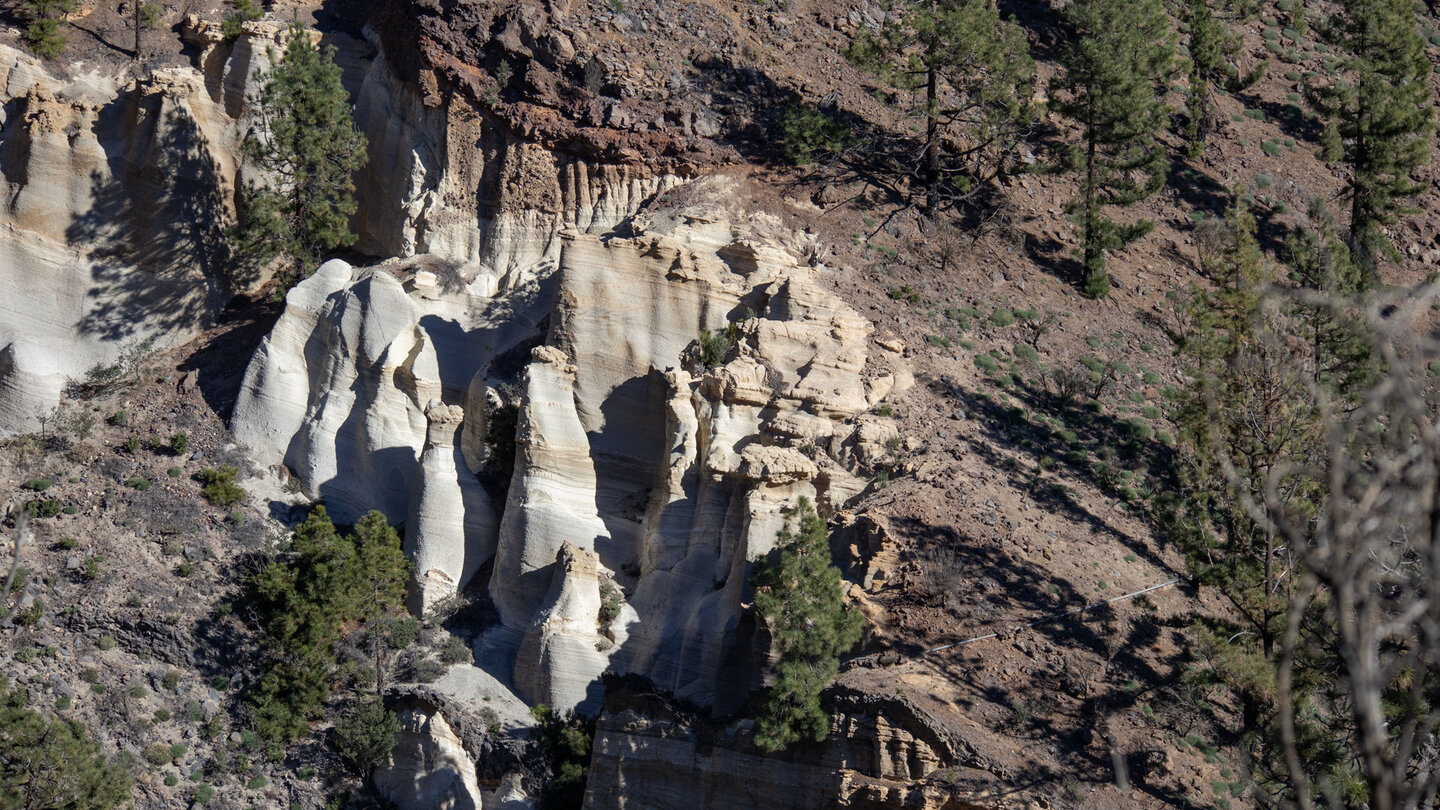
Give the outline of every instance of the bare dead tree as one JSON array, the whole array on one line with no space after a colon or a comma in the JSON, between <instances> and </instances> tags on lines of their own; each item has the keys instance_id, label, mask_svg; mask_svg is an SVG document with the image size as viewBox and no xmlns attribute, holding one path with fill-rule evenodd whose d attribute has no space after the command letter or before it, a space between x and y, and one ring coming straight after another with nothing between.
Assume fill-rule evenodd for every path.
<instances>
[{"instance_id":1,"label":"bare dead tree","mask_svg":"<svg viewBox=\"0 0 1440 810\"><path fill-rule=\"evenodd\" d=\"M0 600L9 599L10 595L16 588L16 581L19 575L23 553L23 547L28 528L28 516L22 508L16 521L15 538L10 569L0 592ZM17 598L11 606L0 615L0 627L9 625L18 610L22 600Z\"/></svg>"},{"instance_id":2,"label":"bare dead tree","mask_svg":"<svg viewBox=\"0 0 1440 810\"><path fill-rule=\"evenodd\" d=\"M1341 403L1317 383L1311 390L1324 419L1324 452L1317 462L1279 464L1266 477L1262 498L1246 497L1245 508L1297 558L1302 575L1292 596L1277 661L1277 697L1282 752L1295 803L1303 808L1368 806L1372 810L1407 810L1434 807L1440 790L1440 542L1440 419L1425 364L1440 355L1440 340L1425 331L1423 317L1440 289L1438 284L1372 302L1366 316L1386 372L1355 401ZM1337 730L1330 739L1348 757L1341 767L1356 776L1349 784L1341 772L1313 767L1305 747L1306 731L1325 723ZM1285 491L1299 478L1320 484L1324 493L1314 514L1290 509ZM1340 308L1353 305L1302 291L1289 294L1303 306ZM1315 689L1315 655L1324 655L1334 676L1327 689ZM1311 629L1323 627L1323 644Z\"/></svg>"}]
</instances>

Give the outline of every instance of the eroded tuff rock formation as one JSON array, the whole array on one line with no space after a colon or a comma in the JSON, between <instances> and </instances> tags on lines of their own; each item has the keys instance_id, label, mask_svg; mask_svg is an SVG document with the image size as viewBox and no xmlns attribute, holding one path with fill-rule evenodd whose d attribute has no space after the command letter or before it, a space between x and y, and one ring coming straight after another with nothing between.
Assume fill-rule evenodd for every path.
<instances>
[{"instance_id":1,"label":"eroded tuff rock formation","mask_svg":"<svg viewBox=\"0 0 1440 810\"><path fill-rule=\"evenodd\" d=\"M800 745L773 755L753 747L750 722L716 723L694 717L644 684L610 677L603 710L598 721L585 804L587 808L693 807L702 810L738 807L781 810L792 808L914 808L959 810L973 805L952 800L945 786L922 784L933 771L972 761L973 755L966 746L902 699L873 696L838 688L826 696L833 723L830 735L821 743Z\"/></svg>"},{"instance_id":2,"label":"eroded tuff rock formation","mask_svg":"<svg viewBox=\"0 0 1440 810\"><path fill-rule=\"evenodd\" d=\"M403 523L424 605L471 585L477 570L494 561L487 585L501 621L482 641L481 658L497 665L527 701L596 709L602 671L638 672L694 702L732 709L750 692L763 645L743 610L748 564L772 548L785 511L802 495L836 507L863 489L857 473L885 452L883 420L864 414L896 381L866 367L870 324L817 283L823 269L795 259L815 246L757 223L737 224L675 211L626 236L563 231L555 258L509 274L515 285L492 297L494 276L421 257L358 270L334 261L290 292L285 313L250 365L232 425L237 437L268 463L284 463L343 520L375 506ZM486 462L485 438L498 388L515 383L521 391L513 477L501 502L474 475ZM728 336L701 352L700 335Z\"/></svg>"}]
</instances>

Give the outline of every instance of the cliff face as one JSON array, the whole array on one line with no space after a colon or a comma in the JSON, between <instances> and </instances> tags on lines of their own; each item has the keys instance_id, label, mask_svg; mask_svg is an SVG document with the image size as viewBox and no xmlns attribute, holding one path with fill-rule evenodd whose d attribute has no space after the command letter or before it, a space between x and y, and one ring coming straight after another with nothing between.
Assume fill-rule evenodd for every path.
<instances>
[{"instance_id":1,"label":"cliff face","mask_svg":"<svg viewBox=\"0 0 1440 810\"><path fill-rule=\"evenodd\" d=\"M225 220L235 173L235 122L225 111L222 93L213 95L204 75L190 70L160 70L145 78L127 81L90 74L67 80L50 75L30 56L0 45L0 266L0 396L0 436L37 427L36 417L54 408L68 379L82 379L92 366L115 363L126 349L151 339L158 348L179 345L204 328L225 299L219 276L223 249L216 224Z\"/></svg>"}]
</instances>

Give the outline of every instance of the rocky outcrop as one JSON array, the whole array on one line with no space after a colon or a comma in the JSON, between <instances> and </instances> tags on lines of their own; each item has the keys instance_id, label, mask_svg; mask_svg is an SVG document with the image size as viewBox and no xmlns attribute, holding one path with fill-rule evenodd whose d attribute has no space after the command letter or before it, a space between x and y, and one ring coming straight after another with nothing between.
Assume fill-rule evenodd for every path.
<instances>
[{"instance_id":1,"label":"rocky outcrop","mask_svg":"<svg viewBox=\"0 0 1440 810\"><path fill-rule=\"evenodd\" d=\"M838 688L827 693L826 704L832 715L831 734L821 743L797 745L778 753L767 753L753 746L751 722L719 723L698 718L635 679L609 679L595 737L585 807L590 810L660 807L726 808L735 807L782 810L790 808L955 808L972 806L951 802L949 790L924 782L931 773L963 763L964 747L902 699L878 697Z\"/></svg>"},{"instance_id":2,"label":"rocky outcrop","mask_svg":"<svg viewBox=\"0 0 1440 810\"><path fill-rule=\"evenodd\" d=\"M250 365L232 424L235 435L267 463L283 463L343 521L377 507L404 524L423 605L461 590L493 558L488 588L501 622L484 640L480 657L529 701L594 711L600 703L599 675L606 670L642 673L685 698L725 710L738 706L754 686L757 658L764 646L744 608L749 565L772 549L786 510L802 495L837 508L864 487L865 462L887 435L865 414L878 390L865 376L870 324L818 283L824 268L795 260L814 246L760 222L740 225L675 211L630 226L648 228L629 238L564 231L556 268L540 264L518 275L519 286L500 292L478 265L461 272L428 256L358 270L334 261L290 292L285 313ZM492 502L474 472L488 469L487 429L501 389L515 382L519 392L514 471L503 503Z\"/></svg>"},{"instance_id":3,"label":"rocky outcrop","mask_svg":"<svg viewBox=\"0 0 1440 810\"><path fill-rule=\"evenodd\" d=\"M388 762L376 772L373 782L378 791L396 805L406 808L435 808L439 810L481 810L482 793L477 781L474 758L441 711L420 701L410 700L395 708L401 728Z\"/></svg>"}]
</instances>

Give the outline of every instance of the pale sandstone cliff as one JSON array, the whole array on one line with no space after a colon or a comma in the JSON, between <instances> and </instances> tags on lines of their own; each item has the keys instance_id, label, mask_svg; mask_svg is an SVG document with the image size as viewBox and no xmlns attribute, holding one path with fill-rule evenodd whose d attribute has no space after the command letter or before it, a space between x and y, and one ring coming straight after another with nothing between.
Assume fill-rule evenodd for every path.
<instances>
[{"instance_id":1,"label":"pale sandstone cliff","mask_svg":"<svg viewBox=\"0 0 1440 810\"><path fill-rule=\"evenodd\" d=\"M31 56L0 46L0 286L0 436L37 426L36 416L54 408L68 380L81 379L92 365L113 363L127 347L152 338L162 347L184 342L205 326L224 301L223 286L214 274L222 250L214 223L224 219L234 172L234 123L207 90L204 76L189 70L162 70L140 80L88 74L66 79L50 75Z\"/></svg>"}]
</instances>

